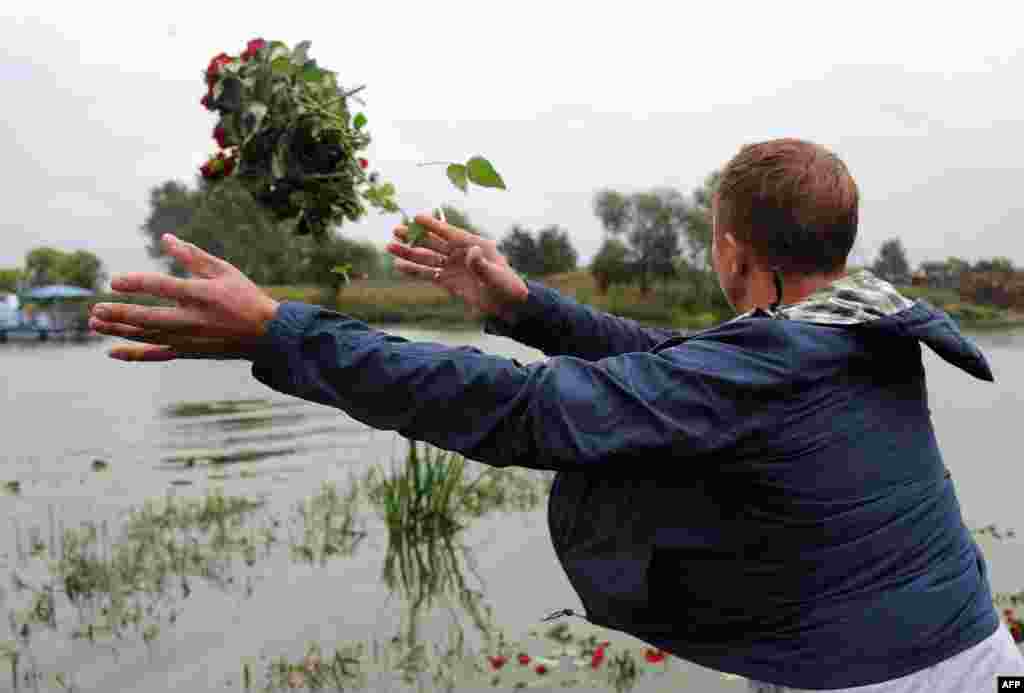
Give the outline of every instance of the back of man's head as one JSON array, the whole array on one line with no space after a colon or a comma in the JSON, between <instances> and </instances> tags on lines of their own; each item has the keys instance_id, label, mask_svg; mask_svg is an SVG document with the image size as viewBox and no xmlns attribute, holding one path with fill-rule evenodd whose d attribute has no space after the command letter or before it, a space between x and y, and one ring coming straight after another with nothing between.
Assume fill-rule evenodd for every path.
<instances>
[{"instance_id":1,"label":"back of man's head","mask_svg":"<svg viewBox=\"0 0 1024 693\"><path fill-rule=\"evenodd\" d=\"M796 139L779 139L745 146L723 169L717 191L717 222L719 229L730 233L750 248L764 269L778 269L785 275L814 275L835 273L843 268L856 236L858 220L858 188L844 163L834 154L820 145Z\"/></svg>"}]
</instances>

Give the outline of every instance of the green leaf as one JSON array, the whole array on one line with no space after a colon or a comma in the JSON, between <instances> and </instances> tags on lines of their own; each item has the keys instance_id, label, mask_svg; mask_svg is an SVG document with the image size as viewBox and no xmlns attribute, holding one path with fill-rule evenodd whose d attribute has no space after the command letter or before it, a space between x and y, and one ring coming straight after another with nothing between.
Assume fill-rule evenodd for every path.
<instances>
[{"instance_id":1,"label":"green leaf","mask_svg":"<svg viewBox=\"0 0 1024 693\"><path fill-rule=\"evenodd\" d=\"M468 172L466 166L458 164L452 164L447 167L446 173L449 179L454 185L465 193L468 192L468 185L467 180Z\"/></svg>"},{"instance_id":2,"label":"green leaf","mask_svg":"<svg viewBox=\"0 0 1024 693\"><path fill-rule=\"evenodd\" d=\"M466 166L468 173L468 177L471 182L484 187L507 189L501 177L488 160L480 156L475 156L467 161Z\"/></svg>"},{"instance_id":3,"label":"green leaf","mask_svg":"<svg viewBox=\"0 0 1024 693\"><path fill-rule=\"evenodd\" d=\"M224 111L229 112L235 112L241 109L243 98L243 86L241 80L236 77L231 76L227 76L220 79L215 87L213 92L215 105Z\"/></svg>"},{"instance_id":4,"label":"green leaf","mask_svg":"<svg viewBox=\"0 0 1024 693\"><path fill-rule=\"evenodd\" d=\"M274 74L285 76L291 76L297 71L297 67L287 55L273 59L271 63L271 68Z\"/></svg>"},{"instance_id":5,"label":"green leaf","mask_svg":"<svg viewBox=\"0 0 1024 693\"><path fill-rule=\"evenodd\" d=\"M266 104L258 101L253 101L248 107L246 116L242 121L249 132L254 132L258 131L264 119L268 112L268 108Z\"/></svg>"},{"instance_id":6,"label":"green leaf","mask_svg":"<svg viewBox=\"0 0 1024 693\"><path fill-rule=\"evenodd\" d=\"M415 247L420 240L427 236L428 231L427 228L412 220L406 220L406 225L408 233L406 237L408 245Z\"/></svg>"},{"instance_id":7,"label":"green leaf","mask_svg":"<svg viewBox=\"0 0 1024 693\"><path fill-rule=\"evenodd\" d=\"M272 63L281 57L290 58L291 52L286 44L280 41L271 41L269 48L269 59Z\"/></svg>"},{"instance_id":8,"label":"green leaf","mask_svg":"<svg viewBox=\"0 0 1024 693\"><path fill-rule=\"evenodd\" d=\"M279 146L273 153L271 165L271 170L273 178L277 179L281 179L285 178L287 171L286 153L285 148Z\"/></svg>"},{"instance_id":9,"label":"green leaf","mask_svg":"<svg viewBox=\"0 0 1024 693\"><path fill-rule=\"evenodd\" d=\"M349 264L344 264L333 267L330 271L335 274L339 274L343 276L345 282L348 283L350 281L348 273L353 267Z\"/></svg>"},{"instance_id":10,"label":"green leaf","mask_svg":"<svg viewBox=\"0 0 1024 693\"><path fill-rule=\"evenodd\" d=\"M324 77L324 71L318 67L315 60L306 62L301 71L300 76L305 82L318 82Z\"/></svg>"},{"instance_id":11,"label":"green leaf","mask_svg":"<svg viewBox=\"0 0 1024 693\"><path fill-rule=\"evenodd\" d=\"M358 130L365 126L368 122L366 116L361 112L356 114L353 120L353 125L354 129Z\"/></svg>"}]
</instances>

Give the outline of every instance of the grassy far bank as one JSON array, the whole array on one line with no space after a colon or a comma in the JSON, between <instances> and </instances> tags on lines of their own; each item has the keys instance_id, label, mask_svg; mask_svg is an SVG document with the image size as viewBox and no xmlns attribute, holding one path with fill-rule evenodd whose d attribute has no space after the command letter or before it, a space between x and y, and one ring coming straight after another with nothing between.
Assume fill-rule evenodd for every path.
<instances>
[{"instance_id":1,"label":"grassy far bank","mask_svg":"<svg viewBox=\"0 0 1024 693\"><path fill-rule=\"evenodd\" d=\"M335 293L319 287L307 286L286 286L264 287L268 294L278 301L297 301L321 305L370 324L412 324L427 327L470 328L481 324L483 320L473 320L468 307L462 301L454 299L445 290L422 281L399 279L372 279L368 280L357 280Z\"/></svg>"},{"instance_id":2,"label":"grassy far bank","mask_svg":"<svg viewBox=\"0 0 1024 693\"><path fill-rule=\"evenodd\" d=\"M368 323L385 324L414 324L426 327L472 327L481 325L482 319L474 320L464 302L452 299L442 288L421 281L401 279L359 280L337 292L334 309ZM540 282L581 303L612 314L633 319L644 325L685 329L703 329L732 316L717 314L712 310L696 311L685 307L688 287L679 281L655 285L647 297L642 296L638 286L612 286L605 295L600 294L594 278L585 269L537 278ZM1024 324L1024 314L1017 314L993 306L979 305L962 301L956 291L919 287L902 286L897 289L910 299L922 299L943 310L965 328L997 328ZM266 287L267 292L277 300L288 300L327 305L332 297L317 287Z\"/></svg>"},{"instance_id":3,"label":"grassy far bank","mask_svg":"<svg viewBox=\"0 0 1024 693\"><path fill-rule=\"evenodd\" d=\"M399 279L359 280L339 291L335 297L316 287L286 286L264 288L275 300L288 300L327 305L335 298L334 309L368 323L387 324L413 324L428 327L476 327L483 323L481 318L475 319L462 301L451 298L445 290L422 281ZM539 281L584 304L652 326L671 326L683 328L699 328L712 325L719 321L711 312L693 314L679 309L680 286L672 283L654 288L648 297L642 297L638 287L614 286L604 295L599 294L594 278L585 270L541 277Z\"/></svg>"},{"instance_id":4,"label":"grassy far bank","mask_svg":"<svg viewBox=\"0 0 1024 693\"><path fill-rule=\"evenodd\" d=\"M977 329L999 328L1024 325L1024 314L989 305L981 305L962 301L956 291L949 289L936 289L925 287L901 286L896 288L907 298L923 300L946 312L959 324L964 328Z\"/></svg>"}]
</instances>

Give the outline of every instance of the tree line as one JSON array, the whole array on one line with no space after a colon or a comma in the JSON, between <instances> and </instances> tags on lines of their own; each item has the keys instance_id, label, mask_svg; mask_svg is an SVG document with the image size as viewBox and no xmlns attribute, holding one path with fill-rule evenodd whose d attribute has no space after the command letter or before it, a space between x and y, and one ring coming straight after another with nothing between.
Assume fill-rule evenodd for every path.
<instances>
[{"instance_id":1,"label":"tree line","mask_svg":"<svg viewBox=\"0 0 1024 693\"><path fill-rule=\"evenodd\" d=\"M0 268L0 291L14 293L29 288L57 284L69 285L95 291L99 291L108 277L101 259L91 252L82 250L70 252L42 245L26 253L24 267Z\"/></svg>"},{"instance_id":2,"label":"tree line","mask_svg":"<svg viewBox=\"0 0 1024 693\"><path fill-rule=\"evenodd\" d=\"M140 227L150 256L162 261L170 273L181 277L186 272L172 258L164 255L159 238L168 231L230 261L261 286L314 285L336 293L345 281L333 268L347 264L356 278L395 277L390 255L369 242L352 240L334 231L324 243L294 233L293 222L279 222L270 217L242 186L230 179L212 187L200 177L193 188L173 179L151 189L148 216ZM672 283L688 308L698 311L729 312L711 267L712 214L711 201L720 176L716 170L688 195L668 187L628 193L612 189L599 190L593 197L593 211L606 236L588 268L601 294L615 285L637 285L644 296L658 283ZM99 291L108 276L99 257L87 251L66 252L52 247L38 247L27 253L23 267L0 268L0 291L10 292L50 284L65 284ZM578 270L578 256L567 229L552 224L535 231L516 224L503 236L497 246L515 270L529 279ZM974 263L952 256L943 262L921 262L917 271L933 288L958 289L964 273L1017 273L1012 261L1005 257L983 258ZM883 243L870 269L878 276L897 285L910 285L913 272L901 239L892 237ZM490 238L463 210L447 205L443 208L449 222L465 230Z\"/></svg>"},{"instance_id":3,"label":"tree line","mask_svg":"<svg viewBox=\"0 0 1024 693\"><path fill-rule=\"evenodd\" d=\"M998 273L1010 275L1017 271L1011 259L1003 256L989 258L981 258L973 264L959 257L950 257L943 261L920 262L917 271L928 285L935 288L958 289L961 277L968 273ZM907 285L911 283L914 275L903 242L898 238L891 238L883 243L875 260L870 267L873 273L883 279L897 285Z\"/></svg>"}]
</instances>

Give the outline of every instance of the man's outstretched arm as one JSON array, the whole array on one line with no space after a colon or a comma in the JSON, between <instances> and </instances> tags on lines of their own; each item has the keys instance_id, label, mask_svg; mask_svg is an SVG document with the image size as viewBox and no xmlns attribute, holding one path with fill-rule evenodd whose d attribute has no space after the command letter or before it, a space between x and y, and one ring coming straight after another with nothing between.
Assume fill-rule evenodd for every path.
<instances>
[{"instance_id":1,"label":"man's outstretched arm","mask_svg":"<svg viewBox=\"0 0 1024 693\"><path fill-rule=\"evenodd\" d=\"M235 358L252 360L254 376L277 391L337 407L377 429L392 430L497 466L513 465L544 469L605 469L658 451L677 461L728 444L746 417L735 394L746 386L727 375L737 371L732 353L700 340L659 353L629 353L593 362L566 356L527 366L471 348L410 341L377 330L340 314L302 303L277 304L230 264L169 236L164 239L166 250L199 278L181 279L155 273L122 275L111 281L114 291L160 296L177 302L177 308L121 304L97 304L90 325L98 331L142 343L115 347L110 356L127 361L167 361L182 358Z\"/></svg>"},{"instance_id":2,"label":"man's outstretched arm","mask_svg":"<svg viewBox=\"0 0 1024 693\"><path fill-rule=\"evenodd\" d=\"M661 342L681 334L678 330L645 327L633 320L613 315L582 304L537 281L526 281L530 293L526 302L510 311L509 320L493 314L484 323L484 333L507 337L540 350L549 356L568 355L591 361L627 353L648 351Z\"/></svg>"},{"instance_id":3,"label":"man's outstretched arm","mask_svg":"<svg viewBox=\"0 0 1024 693\"><path fill-rule=\"evenodd\" d=\"M433 282L465 301L467 305L486 317L485 332L507 337L542 351L549 356L568 355L591 361L626 353L647 351L659 343L679 334L676 330L643 327L634 321L599 311L583 305L538 282L523 280L511 267L493 240L482 238L422 214L415 220L429 230L416 248L397 242L388 245L387 251L395 257L395 267L410 277ZM408 241L408 230L400 225L393 234L398 241Z\"/></svg>"},{"instance_id":4,"label":"man's outstretched arm","mask_svg":"<svg viewBox=\"0 0 1024 693\"><path fill-rule=\"evenodd\" d=\"M737 385L722 377L729 355L703 345L689 345L660 354L630 353L595 361L563 356L526 366L473 348L412 341L379 331L339 313L303 303L283 303L253 357L253 376L276 391L338 408L373 428L390 430L491 465L560 470L611 471L627 459L671 459L677 462L727 444L735 433L743 404L734 400Z\"/></svg>"}]
</instances>

